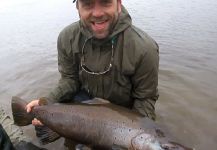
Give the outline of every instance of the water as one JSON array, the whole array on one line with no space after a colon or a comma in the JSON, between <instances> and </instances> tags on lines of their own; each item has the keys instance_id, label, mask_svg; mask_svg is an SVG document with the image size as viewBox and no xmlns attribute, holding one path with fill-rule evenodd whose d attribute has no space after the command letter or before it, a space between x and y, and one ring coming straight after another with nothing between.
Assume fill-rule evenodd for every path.
<instances>
[{"instance_id":1,"label":"water","mask_svg":"<svg viewBox=\"0 0 217 150\"><path fill-rule=\"evenodd\" d=\"M177 140L198 150L203 150L208 149L213 150L217 149L217 120L216 116L217 112L217 76L217 53L216 49L217 45L217 1L213 0L160 0L145 1L136 0L132 1L122 1L129 11L133 19L133 23L144 30L154 38L158 43L160 47L160 58L159 87L160 97L156 105L156 110L158 117L157 121L169 128ZM0 104L10 112L10 104L11 96L16 95L28 100L34 99L48 94L57 82L59 78L59 74L57 70L57 63L56 40L59 32L67 25L79 19L75 6L68 0L7 0L0 0L0 85ZM32 134L33 127L27 128L27 134ZM57 148L50 144L49 148L53 149Z\"/></svg>"}]
</instances>

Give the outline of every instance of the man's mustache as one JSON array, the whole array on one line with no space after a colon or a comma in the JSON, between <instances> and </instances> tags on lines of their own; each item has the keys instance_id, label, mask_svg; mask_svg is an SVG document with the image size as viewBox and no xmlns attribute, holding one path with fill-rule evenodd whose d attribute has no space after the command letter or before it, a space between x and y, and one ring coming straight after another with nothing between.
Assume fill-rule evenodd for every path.
<instances>
[{"instance_id":1,"label":"man's mustache","mask_svg":"<svg viewBox=\"0 0 217 150\"><path fill-rule=\"evenodd\" d=\"M90 18L90 22L103 22L108 20L110 18L106 16L101 16L103 17L94 17Z\"/></svg>"}]
</instances>

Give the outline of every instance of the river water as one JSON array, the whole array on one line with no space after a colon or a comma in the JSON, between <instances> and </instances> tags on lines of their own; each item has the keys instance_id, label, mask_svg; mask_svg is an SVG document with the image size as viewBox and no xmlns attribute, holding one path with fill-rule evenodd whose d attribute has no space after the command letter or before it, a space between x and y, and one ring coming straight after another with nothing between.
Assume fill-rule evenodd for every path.
<instances>
[{"instance_id":1,"label":"river water","mask_svg":"<svg viewBox=\"0 0 217 150\"><path fill-rule=\"evenodd\" d=\"M217 0L160 0L145 1L137 0L129 1L123 0L123 3L129 11L133 19L133 23L144 30L156 40L160 47L159 93L160 97L156 105L157 118L157 122L165 125L180 142L195 148L197 150L217 150L217 144L217 60L217 21L216 17L217 13ZM59 78L59 74L57 68L57 61L56 40L59 32L67 25L78 20L77 11L71 0L0 0L0 104L10 113L10 101L12 96L16 95L28 100L47 95L57 82ZM33 128L31 125L27 130L27 134L31 134ZM49 148L54 149L58 148L51 144Z\"/></svg>"}]
</instances>

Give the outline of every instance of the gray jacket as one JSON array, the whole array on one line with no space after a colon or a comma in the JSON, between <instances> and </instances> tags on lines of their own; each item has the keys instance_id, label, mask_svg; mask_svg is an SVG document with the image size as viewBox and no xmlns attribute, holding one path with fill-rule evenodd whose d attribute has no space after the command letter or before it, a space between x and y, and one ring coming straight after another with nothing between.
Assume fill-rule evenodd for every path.
<instances>
[{"instance_id":1,"label":"gray jacket","mask_svg":"<svg viewBox=\"0 0 217 150\"><path fill-rule=\"evenodd\" d=\"M123 8L118 21L108 38L101 40L94 39L88 30L83 27L81 21L72 24L63 29L58 38L58 67L61 77L57 86L50 94L49 98L56 102L62 102L69 99L72 100L74 95L80 90L84 90L94 97L98 97L106 99L115 104L134 109L140 112L140 113L153 119L155 118L154 106L156 101L158 98L158 75L159 57L158 46L155 41L144 32L131 24L131 17L123 6ZM114 55L110 71L102 75L91 75L82 70L81 65L80 67L82 52L82 47L86 66L97 72L106 70L111 61L112 45L112 39L114 42Z\"/></svg>"}]
</instances>

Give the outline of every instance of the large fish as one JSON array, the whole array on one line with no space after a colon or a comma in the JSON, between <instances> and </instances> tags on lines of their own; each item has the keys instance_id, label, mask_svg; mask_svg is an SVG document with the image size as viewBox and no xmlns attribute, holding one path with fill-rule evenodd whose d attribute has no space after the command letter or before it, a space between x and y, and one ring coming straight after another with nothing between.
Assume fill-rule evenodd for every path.
<instances>
[{"instance_id":1,"label":"large fish","mask_svg":"<svg viewBox=\"0 0 217 150\"><path fill-rule=\"evenodd\" d=\"M12 110L15 123L20 126L23 126L31 124L32 119L36 118L42 122L47 127L61 136L71 139L80 143L91 145L95 149L110 150L114 147L118 147L123 149L134 150L193 150L190 148L188 148L177 143L170 141L164 134L156 125L153 121L147 118L142 117L141 115L130 110L110 103L82 104L76 104L68 105L64 104L56 105L43 105L34 107L30 113L26 113L26 109L25 109L27 102L17 97L12 97ZM49 140L50 136L49 138L45 138L42 140ZM45 102L42 99L41 103Z\"/></svg>"}]
</instances>

